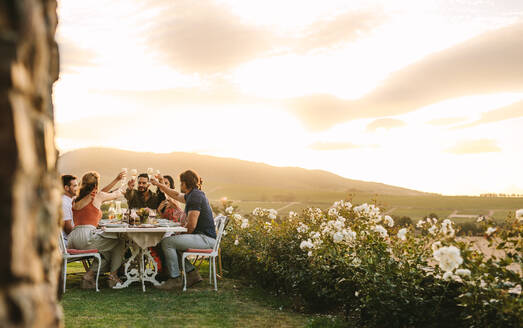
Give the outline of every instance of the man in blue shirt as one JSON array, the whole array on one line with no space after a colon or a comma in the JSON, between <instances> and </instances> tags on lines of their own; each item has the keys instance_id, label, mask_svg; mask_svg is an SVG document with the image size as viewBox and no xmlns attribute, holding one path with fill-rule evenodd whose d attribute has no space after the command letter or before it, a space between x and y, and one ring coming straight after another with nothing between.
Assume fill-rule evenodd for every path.
<instances>
[{"instance_id":1,"label":"man in blue shirt","mask_svg":"<svg viewBox=\"0 0 523 328\"><path fill-rule=\"evenodd\" d=\"M168 269L169 279L158 288L168 290L176 288L181 288L182 284L179 259L181 258L179 253L190 248L197 249L212 249L216 241L216 233L213 215L209 202L204 192L201 191L202 180L196 172L192 170L188 170L180 174L180 189L183 193L179 193L175 190L154 180L151 182L163 192L178 201L185 203L186 223L187 232L185 233L171 236L162 240L161 246L165 256L165 265ZM185 264L187 271L187 288L203 280L196 269L187 259Z\"/></svg>"}]
</instances>

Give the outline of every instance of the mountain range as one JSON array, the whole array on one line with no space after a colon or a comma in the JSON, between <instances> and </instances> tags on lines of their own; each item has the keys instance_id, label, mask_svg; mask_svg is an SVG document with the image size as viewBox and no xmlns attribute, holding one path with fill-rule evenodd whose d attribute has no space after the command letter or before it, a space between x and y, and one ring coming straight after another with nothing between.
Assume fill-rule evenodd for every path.
<instances>
[{"instance_id":1,"label":"mountain range","mask_svg":"<svg viewBox=\"0 0 523 328\"><path fill-rule=\"evenodd\" d=\"M58 162L58 171L62 174L74 174L80 178L85 172L94 170L101 174L101 185L107 184L125 167L129 169L137 168L138 173L145 172L149 167L174 177L176 182L176 188L179 188L178 174L187 169L193 169L199 173L204 182L203 189L212 200L226 197L230 199L256 201L319 201L335 199L342 197L346 194L363 194L419 196L428 194L422 192L376 182L370 182L350 179L322 170L312 170L296 167L277 167L262 163L190 153L177 152L165 154L138 152L104 148L84 148L65 153L60 156Z\"/></svg>"}]
</instances>

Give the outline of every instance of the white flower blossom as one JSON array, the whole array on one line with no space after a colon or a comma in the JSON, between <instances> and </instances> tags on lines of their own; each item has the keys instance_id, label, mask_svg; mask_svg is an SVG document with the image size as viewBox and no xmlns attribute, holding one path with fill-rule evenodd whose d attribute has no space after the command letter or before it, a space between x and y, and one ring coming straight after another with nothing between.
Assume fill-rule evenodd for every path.
<instances>
[{"instance_id":1,"label":"white flower blossom","mask_svg":"<svg viewBox=\"0 0 523 328\"><path fill-rule=\"evenodd\" d=\"M394 225L394 221L391 216L386 215L384 218L385 223L390 227L393 227Z\"/></svg>"},{"instance_id":2,"label":"white flower blossom","mask_svg":"<svg viewBox=\"0 0 523 328\"><path fill-rule=\"evenodd\" d=\"M359 292L357 291L356 290L354 295L357 297L359 296Z\"/></svg>"},{"instance_id":3,"label":"white flower blossom","mask_svg":"<svg viewBox=\"0 0 523 328\"><path fill-rule=\"evenodd\" d=\"M337 243L341 242L342 241L344 237L342 233L340 232L335 232L332 237L334 242Z\"/></svg>"},{"instance_id":4,"label":"white flower blossom","mask_svg":"<svg viewBox=\"0 0 523 328\"><path fill-rule=\"evenodd\" d=\"M309 229L310 228L306 225L300 222L300 224L297 228L297 231L300 233L304 233L308 231Z\"/></svg>"},{"instance_id":5,"label":"white flower blossom","mask_svg":"<svg viewBox=\"0 0 523 328\"><path fill-rule=\"evenodd\" d=\"M459 276L471 276L471 271L467 269L458 269L454 272Z\"/></svg>"},{"instance_id":6,"label":"white flower blossom","mask_svg":"<svg viewBox=\"0 0 523 328\"><path fill-rule=\"evenodd\" d=\"M480 222L484 221L485 217L483 216L479 216L477 220L476 221L476 222Z\"/></svg>"},{"instance_id":7,"label":"white flower blossom","mask_svg":"<svg viewBox=\"0 0 523 328\"><path fill-rule=\"evenodd\" d=\"M302 249L302 250L306 248L313 248L314 245L313 244L311 240L309 239L307 240L303 240L300 244L300 249Z\"/></svg>"},{"instance_id":8,"label":"white flower blossom","mask_svg":"<svg viewBox=\"0 0 523 328\"><path fill-rule=\"evenodd\" d=\"M512 294L521 295L521 291L522 289L521 284L518 284L518 285L508 290L508 293Z\"/></svg>"},{"instance_id":9,"label":"white flower blossom","mask_svg":"<svg viewBox=\"0 0 523 328\"><path fill-rule=\"evenodd\" d=\"M249 227L249 223L248 219L242 219L242 222L240 228L243 229L247 228Z\"/></svg>"},{"instance_id":10,"label":"white flower blossom","mask_svg":"<svg viewBox=\"0 0 523 328\"><path fill-rule=\"evenodd\" d=\"M242 219L241 215L237 213L236 213L232 215L232 218L236 221L241 221Z\"/></svg>"},{"instance_id":11,"label":"white flower blossom","mask_svg":"<svg viewBox=\"0 0 523 328\"><path fill-rule=\"evenodd\" d=\"M433 235L436 235L438 229L436 225L432 225L428 230L429 233Z\"/></svg>"},{"instance_id":12,"label":"white flower blossom","mask_svg":"<svg viewBox=\"0 0 523 328\"><path fill-rule=\"evenodd\" d=\"M407 230L406 228L403 228L398 231L397 236L400 240L406 240L406 236Z\"/></svg>"},{"instance_id":13,"label":"white flower blossom","mask_svg":"<svg viewBox=\"0 0 523 328\"><path fill-rule=\"evenodd\" d=\"M336 208L332 207L334 208L330 208L328 212L328 216L334 217L332 216L338 216L338 212Z\"/></svg>"},{"instance_id":14,"label":"white flower blossom","mask_svg":"<svg viewBox=\"0 0 523 328\"><path fill-rule=\"evenodd\" d=\"M232 214L234 210L235 209L231 206L230 206L225 209L225 213L230 214Z\"/></svg>"},{"instance_id":15,"label":"white flower blossom","mask_svg":"<svg viewBox=\"0 0 523 328\"><path fill-rule=\"evenodd\" d=\"M419 220L416 225L416 227L421 229L421 227L422 229L425 223L425 221L421 220Z\"/></svg>"},{"instance_id":16,"label":"white flower blossom","mask_svg":"<svg viewBox=\"0 0 523 328\"><path fill-rule=\"evenodd\" d=\"M517 220L518 218L518 221L522 221L523 219L523 209L519 209L515 212L515 216Z\"/></svg>"},{"instance_id":17,"label":"white flower blossom","mask_svg":"<svg viewBox=\"0 0 523 328\"><path fill-rule=\"evenodd\" d=\"M238 245L239 244L239 240L237 238L234 242L234 245Z\"/></svg>"},{"instance_id":18,"label":"white flower blossom","mask_svg":"<svg viewBox=\"0 0 523 328\"><path fill-rule=\"evenodd\" d=\"M380 233L381 236L385 238L386 237L388 236L388 233L386 229L381 225L377 225L372 228L373 231Z\"/></svg>"},{"instance_id":19,"label":"white flower blossom","mask_svg":"<svg viewBox=\"0 0 523 328\"><path fill-rule=\"evenodd\" d=\"M444 280L449 280L451 279L455 281L462 282L462 280L460 276L454 274L450 271L446 271L448 272L445 272L442 278Z\"/></svg>"},{"instance_id":20,"label":"white flower blossom","mask_svg":"<svg viewBox=\"0 0 523 328\"><path fill-rule=\"evenodd\" d=\"M452 271L458 267L463 263L463 259L461 256L460 251L457 247L453 246L446 247L442 247L438 249L433 253L434 257L439 263L440 268L444 271Z\"/></svg>"},{"instance_id":21,"label":"white flower blossom","mask_svg":"<svg viewBox=\"0 0 523 328\"><path fill-rule=\"evenodd\" d=\"M308 257L311 257L312 255L312 251L309 251L308 253Z\"/></svg>"},{"instance_id":22,"label":"white flower blossom","mask_svg":"<svg viewBox=\"0 0 523 328\"><path fill-rule=\"evenodd\" d=\"M490 227L486 230L486 234L489 236L494 233L497 229L498 228Z\"/></svg>"},{"instance_id":23,"label":"white flower blossom","mask_svg":"<svg viewBox=\"0 0 523 328\"><path fill-rule=\"evenodd\" d=\"M276 216L272 214L269 214L268 217L269 219L274 220L276 219Z\"/></svg>"}]
</instances>

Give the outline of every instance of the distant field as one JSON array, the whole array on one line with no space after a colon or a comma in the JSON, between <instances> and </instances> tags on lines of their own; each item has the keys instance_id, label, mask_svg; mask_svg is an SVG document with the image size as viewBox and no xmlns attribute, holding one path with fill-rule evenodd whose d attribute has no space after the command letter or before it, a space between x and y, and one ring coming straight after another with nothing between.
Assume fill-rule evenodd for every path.
<instances>
[{"instance_id":1,"label":"distant field","mask_svg":"<svg viewBox=\"0 0 523 328\"><path fill-rule=\"evenodd\" d=\"M403 196L356 194L349 195L345 193L320 193L316 194L310 192L294 193L289 201L259 201L248 199L253 195L247 191L245 199L229 197L239 208L241 213L246 214L251 212L255 207L278 209L281 215L286 215L290 211L301 212L304 208L311 207L328 208L335 200L348 199L354 204L369 203L375 204L388 214L398 216L407 216L413 219L421 218L432 213L445 218L452 214L456 215L485 216L491 215L497 221L504 221L509 214L514 214L515 210L523 207L523 198L491 198L464 196L441 196L437 195L421 196ZM476 218L456 217L452 219L456 222L465 222L474 220ZM216 198L213 203L220 204ZM291 191L286 191L287 195L291 195Z\"/></svg>"}]
</instances>

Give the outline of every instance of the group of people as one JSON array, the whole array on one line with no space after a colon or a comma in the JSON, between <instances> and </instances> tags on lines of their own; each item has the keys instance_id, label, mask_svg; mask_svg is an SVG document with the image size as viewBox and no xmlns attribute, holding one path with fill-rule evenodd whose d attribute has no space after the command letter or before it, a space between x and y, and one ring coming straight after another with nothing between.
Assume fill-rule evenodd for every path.
<instances>
[{"instance_id":1,"label":"group of people","mask_svg":"<svg viewBox=\"0 0 523 328\"><path fill-rule=\"evenodd\" d=\"M111 189L126 176L122 171L110 184L101 189L99 187L100 177L97 172L88 172L83 175L80 184L74 175L62 175L62 181L64 192L62 198L63 220L63 233L67 243L67 247L82 250L97 249L101 256L100 272L109 272L107 285L111 288L120 282L118 271L123 262L125 254L125 241L116 234L103 232L97 228L102 215L101 207L102 203L125 197L129 208L144 208L155 209L162 217L181 223L188 231L164 238L160 244L167 280L157 288L168 290L182 287L180 265L181 253L189 248L206 249L214 247L216 239L216 232L212 210L205 194L201 189L203 179L193 170L187 170L179 175L180 185L180 192L175 190L174 179L170 176L159 176L151 178L145 173L138 175L137 179L132 179L125 185L115 190ZM99 264L95 262L82 277L81 288L95 288L95 274ZM202 280L196 268L186 259L187 277L187 286L189 287ZM155 192L149 189L150 185L158 187ZM178 203L186 204L183 211Z\"/></svg>"}]
</instances>

